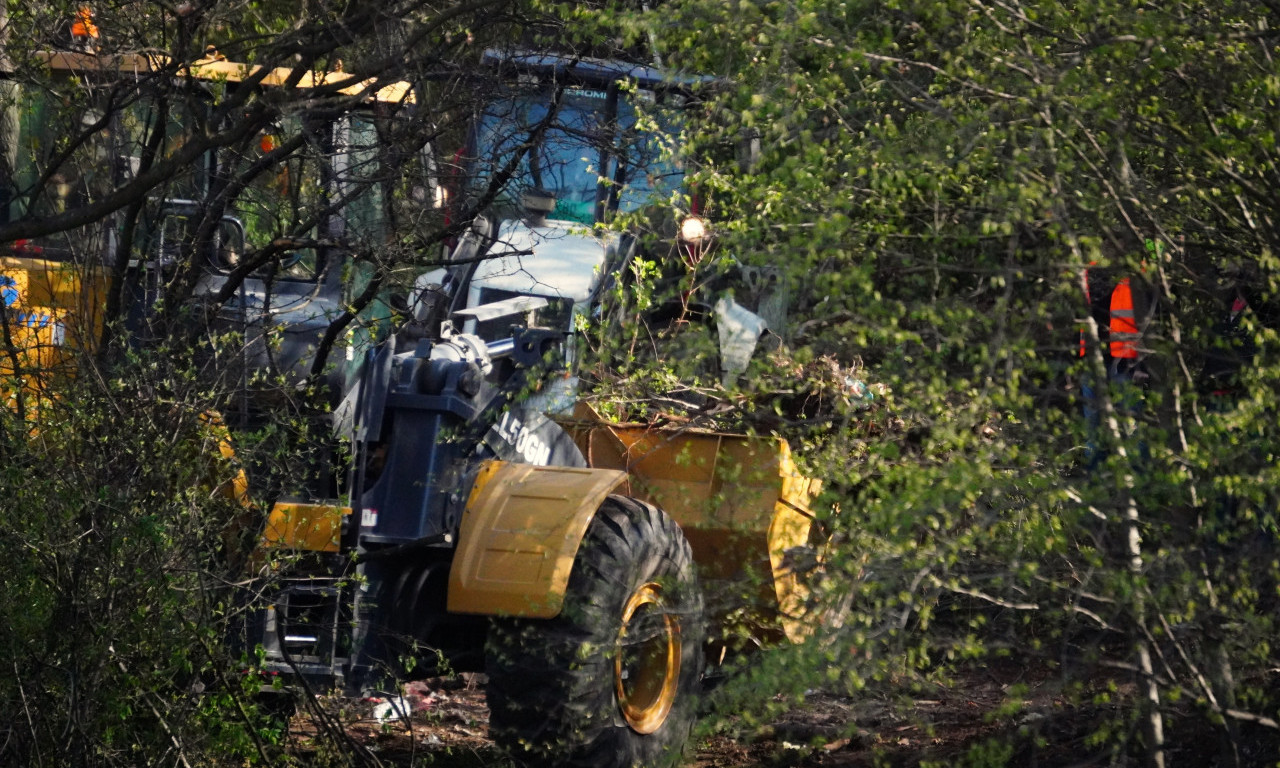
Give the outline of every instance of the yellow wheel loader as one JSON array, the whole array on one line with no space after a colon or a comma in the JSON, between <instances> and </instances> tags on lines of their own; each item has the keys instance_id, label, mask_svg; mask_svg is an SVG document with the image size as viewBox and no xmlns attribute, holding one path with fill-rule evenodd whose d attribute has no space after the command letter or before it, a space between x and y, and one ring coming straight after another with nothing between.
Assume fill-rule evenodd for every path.
<instances>
[{"instance_id":1,"label":"yellow wheel loader","mask_svg":"<svg viewBox=\"0 0 1280 768\"><path fill-rule=\"evenodd\" d=\"M510 338L491 341L460 333L399 353L391 343L371 355L356 397L350 505L283 502L273 508L263 539L264 548L299 556L249 637L263 646L268 671L357 690L378 689L386 679L433 672L438 665L487 671L492 736L519 761L542 765L619 766L664 765L678 762L694 717L710 617L704 607L702 582L756 576L770 593L764 609L779 631L801 637L803 592L788 564L788 553L810 545L812 515L807 506L818 484L798 475L781 440L607 424L586 410L555 420L521 406L520 395L559 375L560 330L516 327ZM537 302L506 300L467 313L528 312Z\"/></svg>"},{"instance_id":2,"label":"yellow wheel loader","mask_svg":"<svg viewBox=\"0 0 1280 768\"><path fill-rule=\"evenodd\" d=\"M419 277L409 303L415 322L368 355L357 383L336 410L336 431L351 441L345 500L298 499L275 504L261 546L291 564L246 637L263 652L268 673L357 692L385 687L388 680L447 669L487 671L492 736L519 763L624 768L678 763L693 722L709 638L722 636L726 615L749 616L751 631L802 637L804 590L791 566L815 539L809 504L819 485L796 472L785 441L607 423L577 401L575 334L595 317L609 288L625 278L637 241L586 227L681 185L681 169L638 132L637 102L681 104L704 78L676 79L646 68L570 57L486 54L486 65L511 69L518 87L502 95L480 115L466 155L479 165L471 174L483 182L487 168L511 167L513 146L532 143L517 173L521 207L493 228L479 218L457 244L448 266ZM766 322L743 306L729 307L755 321L720 325L722 344L750 354ZM723 604L728 589L751 592L753 611ZM761 290L751 307L779 303Z\"/></svg>"},{"instance_id":3,"label":"yellow wheel loader","mask_svg":"<svg viewBox=\"0 0 1280 768\"><path fill-rule=\"evenodd\" d=\"M491 229L481 218L459 242L448 267L420 277L410 303L417 323L369 355L357 386L337 410L339 431L351 435L349 500L280 502L272 511L262 545L296 563L249 635L264 650L268 671L354 690L378 688L391 678L448 669L487 671L492 736L521 764L627 768L678 763L693 722L709 637L725 634L716 624L731 614L749 617L753 630L797 638L805 635L803 584L792 566L816 539L810 503L820 484L797 473L784 440L607 423L576 401L575 334L598 315L604 293L625 276L637 243L583 226L651 195L646 184L679 185L678 170L635 135L635 112L619 84L625 79L676 102L685 83L644 68L553 55L485 58L521 73L521 87L482 114L468 155L509 167L511 136L541 137L524 158L522 211ZM718 329L724 344L750 355L765 321L745 308L733 307L756 320ZM751 592L752 610L725 601L728 589ZM580 161L593 156L609 183Z\"/></svg>"}]
</instances>

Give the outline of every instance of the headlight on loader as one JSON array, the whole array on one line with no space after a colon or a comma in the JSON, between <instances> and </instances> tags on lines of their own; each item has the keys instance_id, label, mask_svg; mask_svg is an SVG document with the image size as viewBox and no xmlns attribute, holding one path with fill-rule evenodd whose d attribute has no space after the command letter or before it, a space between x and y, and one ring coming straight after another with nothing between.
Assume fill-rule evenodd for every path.
<instances>
[{"instance_id":1,"label":"headlight on loader","mask_svg":"<svg viewBox=\"0 0 1280 768\"><path fill-rule=\"evenodd\" d=\"M684 242L692 244L699 244L707 235L707 229L705 224L702 219L695 215L690 215L683 220L680 227L680 237Z\"/></svg>"}]
</instances>

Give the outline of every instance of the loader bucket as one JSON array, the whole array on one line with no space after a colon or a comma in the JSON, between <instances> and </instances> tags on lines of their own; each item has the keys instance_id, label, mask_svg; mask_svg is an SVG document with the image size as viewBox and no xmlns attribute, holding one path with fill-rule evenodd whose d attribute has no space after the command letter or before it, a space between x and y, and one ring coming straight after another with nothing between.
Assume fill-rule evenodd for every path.
<instances>
[{"instance_id":1,"label":"loader bucket","mask_svg":"<svg viewBox=\"0 0 1280 768\"><path fill-rule=\"evenodd\" d=\"M760 584L762 602L749 611L753 631L782 631L792 642L802 640L816 627L804 617L809 595L804 583L805 574L795 567L798 552L814 553L819 538L809 504L821 487L821 481L800 475L792 460L788 443L781 438L748 436L638 424L609 424L581 403L573 420L564 423L592 467L620 469L628 473L627 484L619 491L659 506L678 522L690 543L711 606L730 583ZM726 605L718 611L722 615L741 611L741 606ZM813 557L799 559L813 565Z\"/></svg>"}]
</instances>

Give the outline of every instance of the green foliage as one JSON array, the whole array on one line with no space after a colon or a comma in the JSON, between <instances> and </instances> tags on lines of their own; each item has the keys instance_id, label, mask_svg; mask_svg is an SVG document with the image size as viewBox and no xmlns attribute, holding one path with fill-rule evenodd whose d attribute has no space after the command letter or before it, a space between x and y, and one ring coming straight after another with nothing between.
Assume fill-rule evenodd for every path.
<instances>
[{"instance_id":1,"label":"green foliage","mask_svg":"<svg viewBox=\"0 0 1280 768\"><path fill-rule=\"evenodd\" d=\"M261 97L220 83L201 87L231 106L215 116L179 81L145 94L128 78L73 89L53 86L32 53L50 42L75 3L15 5L6 51L21 86L50 98L10 122L51 127L13 189L33 202L0 225L0 239L78 232L67 258L96 263L112 255L101 242L146 242L147 218L191 184L197 163L180 161L183 146L218 150L224 172L167 265L162 339L182 339L168 354L104 350L103 365L30 417L0 413L0 556L6 559L0 638L13 664L0 689L16 724L9 746L19 763L133 764L201 754L227 764L270 753L262 724L230 681L226 626L235 616L225 530L245 511L212 491L227 479L201 413L226 399L236 368L218 354L207 369L185 364L206 317L192 310L208 244L223 212L246 218L246 258L275 280L327 248L362 278L334 307L329 339L350 338L384 286L405 288L457 228L413 196L429 165L418 151L431 140L457 146L481 88L461 76L491 40L626 57L723 77L690 112L678 145L714 225L714 251L646 250L595 319L591 375L609 414L622 418L671 404L718 412L724 424L792 437L808 473L827 481L820 513L828 551L811 572L814 608L831 619L808 643L750 658L715 695L720 727L752 727L814 686L888 696L993 658L1015 657L1055 673L1065 695L1115 713L1098 721L1085 744L1102 755L1161 748L1144 707L1239 738L1238 719L1274 718L1279 703L1266 675L1276 667L1278 378L1277 93L1276 10L1252 3L1037 2L677 0L660 4L485 3L436 11L417 4L309 4L307 19L280 3L99 7L104 53L162 49L176 64L203 57L209 43L241 62L358 72L361 77L422 81L416 109L401 123L371 121L341 194L324 198L320 183L342 165L308 125L360 103L338 93ZM692 298L737 264L781 270L790 295L790 320L737 386L724 387L713 369L717 341ZM272 414L244 444L268 494L320 480L329 455L304 451L326 406L317 364L306 397L280 387L264 397ZM1159 307L1143 332L1148 379L1135 385L1110 377L1087 297L1090 273L1107 286L1128 275ZM89 96L117 105L156 102L123 151L90 124ZM89 174L100 154L132 157L156 175L132 186ZM680 194L649 221L618 222L659 244L692 202ZM1007 744L974 744L963 764L1010 763ZM247 260L233 264L214 304L233 300ZM84 200L55 199L74 168ZM676 311L652 326L638 319L665 301ZM733 151L757 139L761 156L747 167ZM343 237L323 227L348 204ZM871 383L875 398L852 395L852 380ZM117 284L107 314L126 316ZM265 132L281 140L278 156L260 142ZM1235 298L1249 308L1232 324Z\"/></svg>"},{"instance_id":2,"label":"green foliage","mask_svg":"<svg viewBox=\"0 0 1280 768\"><path fill-rule=\"evenodd\" d=\"M7 564L0 585L7 597L0 606L0 643L8 662L0 678L0 695L16 724L0 753L6 763L29 765L170 765L180 758L192 764L237 765L250 758L266 758L272 736L269 722L256 708L231 642L242 608L233 587L243 566L242 538L255 513L238 503L231 491L239 466L224 459L219 448L226 431L209 418L210 394L194 385L191 364L159 352L139 355L115 369L65 382L25 420L0 410L0 435L7 458L0 479L0 555Z\"/></svg>"},{"instance_id":3,"label":"green foliage","mask_svg":"<svg viewBox=\"0 0 1280 768\"><path fill-rule=\"evenodd\" d=\"M1229 707L1271 717L1279 703L1260 681L1275 661L1270 641L1276 608L1275 353L1277 228L1269 212L1276 177L1274 12L1250 3L1178 4L900 1L885 3L688 2L635 18L655 34L668 64L727 77L727 84L687 133L709 147L759 136L762 157L750 171L709 154L696 179L715 204L718 249L746 263L785 267L794 299L782 352L792 360L832 359L888 389L873 408L822 422L839 428L805 432L794 418L769 425L804 443L808 472L827 479L833 545L823 582L854 598L843 627L814 640L825 648L857 650L859 681L882 689L1004 651L1038 665L1066 660L1062 675L1111 675L1096 663L1144 666L1138 647L1155 654L1119 727L1103 729L1099 749L1161 749L1144 720L1142 700L1154 694L1167 717L1192 715L1238 739ZM1158 310L1143 331L1146 380L1138 388L1109 378L1090 312L1084 287L1090 270L1107 291L1124 274L1151 295ZM852 668L843 653L816 664L800 650L773 670ZM741 388L753 403L770 381L758 377ZM1249 305L1235 327L1228 318L1237 297ZM783 673L762 682L753 668L748 686L777 686ZM1081 413L1086 405L1103 411L1095 424ZM1076 356L1082 332L1090 354ZM775 401L793 418L795 402Z\"/></svg>"}]
</instances>

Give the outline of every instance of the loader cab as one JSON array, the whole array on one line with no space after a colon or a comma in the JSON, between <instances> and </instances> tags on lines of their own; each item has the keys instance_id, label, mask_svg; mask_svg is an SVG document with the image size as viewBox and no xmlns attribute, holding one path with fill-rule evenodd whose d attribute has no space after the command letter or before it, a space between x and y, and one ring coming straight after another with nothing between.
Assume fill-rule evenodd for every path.
<instances>
[{"instance_id":1,"label":"loader cab","mask_svg":"<svg viewBox=\"0 0 1280 768\"><path fill-rule=\"evenodd\" d=\"M488 338L506 333L514 319L459 317L457 312L520 295L546 299L549 306L531 320L572 333L611 317L635 316L664 340L692 327L700 334L695 355L704 371L730 385L747 365L767 327L780 332L785 322L785 295L777 268L741 266L729 254L717 253L704 220L703 199L685 183L696 153L680 144L684 117L715 84L713 78L684 76L623 62L557 55L489 52L484 57L503 83L479 114L464 153L472 199L495 198L478 233L469 233L454 252L455 267L424 276L418 283L418 297L445 296L456 328ZM615 283L629 280L629 265L640 254L651 267L653 307L603 307ZM496 194L492 188L509 175L511 181ZM732 151L751 150L750 138ZM575 344L566 344L572 369Z\"/></svg>"},{"instance_id":2,"label":"loader cab","mask_svg":"<svg viewBox=\"0 0 1280 768\"><path fill-rule=\"evenodd\" d=\"M500 72L502 83L476 119L469 142L473 196L487 189L506 169L515 171L487 215L497 223L487 252L492 258L476 264L455 299L454 309L477 306L523 294L546 299L549 304L537 321L571 333L580 317L588 315L604 275L628 253L633 242L603 228L619 215L668 206L684 191L685 162L674 146L682 111L691 103L691 88L703 82L702 78L678 78L655 69L607 60L585 59L552 54L503 54L492 50L485 53L484 63ZM499 319L488 324L468 321L463 330L497 338L508 331L510 321Z\"/></svg>"},{"instance_id":3,"label":"loader cab","mask_svg":"<svg viewBox=\"0 0 1280 768\"><path fill-rule=\"evenodd\" d=\"M33 54L44 66L42 80L6 79L0 89L0 223L57 218L82 211L130 184L144 171L145 157L163 158L180 149L184 130L207 119L214 95L200 84L175 85L173 78L155 75L156 60L140 55L103 56L71 51L46 51ZM72 372L75 352L96 349L106 320L104 313L113 270L121 259L131 259L137 274L136 243L123 243L120 214L88 216L86 223L59 232L9 243L0 252L0 283L5 287L2 319L7 331L1 373L16 376L28 390L38 390L57 372ZM212 158L206 155L182 166L145 204L142 219L160 209L162 196L193 197L205 193L212 175Z\"/></svg>"},{"instance_id":4,"label":"loader cab","mask_svg":"<svg viewBox=\"0 0 1280 768\"><path fill-rule=\"evenodd\" d=\"M219 149L212 158L213 172L206 200L230 199L212 242L207 247L195 296L218 301L220 328L244 335L243 365L247 371L267 373L295 381L311 374L323 337L374 277L373 262L383 259L398 211L411 196L401 185L433 187L437 182L431 151L408 141L403 126L412 120L417 103L412 85L399 81L374 90L342 71L306 73L299 83L288 68L279 68L258 79L251 87L259 89L293 88L298 97L286 100L290 107L248 139ZM366 307L327 353L324 378L335 400L353 384L366 348L387 335L393 310L381 297ZM199 199L169 205L170 229L179 230L199 222L208 211ZM226 87L234 90L254 69L223 62L209 72L228 79Z\"/></svg>"},{"instance_id":5,"label":"loader cab","mask_svg":"<svg viewBox=\"0 0 1280 768\"><path fill-rule=\"evenodd\" d=\"M688 209L685 159L676 144L684 112L697 104L697 92L712 78L680 76L653 68L613 60L490 50L484 54L484 65L498 73L499 83L477 114L458 161L467 184L450 195L459 209L492 197L492 202L450 255L455 265L420 276L415 286L415 314L429 326L428 316L450 321L452 329L494 340L508 335L513 324L555 328L571 335L591 320L604 287L635 253L636 237L607 229L622 215L670 217L672 210ZM483 319L466 311L521 296L547 301L537 313ZM572 368L575 344L564 345Z\"/></svg>"},{"instance_id":6,"label":"loader cab","mask_svg":"<svg viewBox=\"0 0 1280 768\"><path fill-rule=\"evenodd\" d=\"M344 313L354 297L363 292L374 272L369 263L386 251L397 196L385 168L393 162L380 136L403 117L396 106L378 101L333 117L288 116L260 134L250 146L218 155L219 171L233 178L293 137L303 137L302 147L255 179L238 195L210 259L197 293L227 298L220 316L226 327L246 334L246 367L295 379L309 375L319 344L330 324ZM354 381L366 349L387 333L392 313L390 305L379 297L357 318L330 354L327 379L335 395L347 390ZM398 160L424 170L431 160L426 154ZM414 182L435 183L430 171L412 174ZM189 216L200 216L199 209L188 209ZM235 286L234 294L226 296L226 286Z\"/></svg>"},{"instance_id":7,"label":"loader cab","mask_svg":"<svg viewBox=\"0 0 1280 768\"><path fill-rule=\"evenodd\" d=\"M165 162L184 150L193 131L215 128L222 106L249 92L293 87L300 97L281 100L293 107L252 138L197 154L159 187L149 189L133 221L125 221L125 208L64 232L19 242L6 251L6 274L31 268L63 275L38 281L65 285L72 277L92 282L96 299L61 308L93 316L92 330L76 336L89 345L101 328L101 310L109 276L123 265L126 322L134 340L146 340L154 308L170 300L184 273L198 272L194 298L221 301L220 328L246 334L246 366L294 375L307 372L320 333L369 279L357 256L373 254L387 239L391 188L379 177L385 167L423 166L429 159L391 154L383 135L413 111L413 88L395 82L372 93L343 72L307 73L298 83L289 68L266 71L216 56L181 65L159 56L99 54L77 51L40 52L48 83L6 81L0 103L0 222L56 217L100 202L138 178L152 164ZM346 348L378 332L391 313L381 304L366 314L338 347L337 387L343 385L360 354Z\"/></svg>"},{"instance_id":8,"label":"loader cab","mask_svg":"<svg viewBox=\"0 0 1280 768\"><path fill-rule=\"evenodd\" d=\"M133 181L143 169L146 156L165 158L182 146L186 127L205 122L212 106L213 93L200 86L174 87L172 78L158 78L153 71L157 63L142 55L101 57L83 53L57 51L36 53L47 67L48 84L8 80L0 105L5 114L0 127L0 222L59 216L95 202ZM25 242L27 249L38 248L44 258L83 264L109 264L126 244L120 243L116 218L98 216L90 224ZM207 191L212 170L212 155L206 155L182 167L153 197L195 198Z\"/></svg>"}]
</instances>

